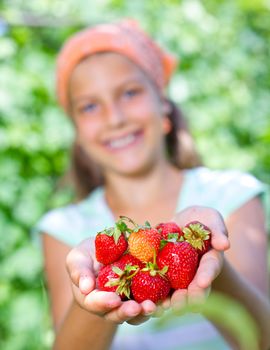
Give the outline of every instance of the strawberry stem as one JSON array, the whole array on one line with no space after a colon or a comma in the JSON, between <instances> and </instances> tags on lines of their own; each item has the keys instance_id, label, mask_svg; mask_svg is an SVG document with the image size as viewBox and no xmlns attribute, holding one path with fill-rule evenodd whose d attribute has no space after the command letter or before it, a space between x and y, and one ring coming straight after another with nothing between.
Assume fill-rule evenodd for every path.
<instances>
[{"instance_id":1,"label":"strawberry stem","mask_svg":"<svg viewBox=\"0 0 270 350\"><path fill-rule=\"evenodd\" d=\"M126 277L126 280L132 279L138 272L139 271L139 267L137 268L136 269L132 274L128 275L128 277Z\"/></svg>"},{"instance_id":2,"label":"strawberry stem","mask_svg":"<svg viewBox=\"0 0 270 350\"><path fill-rule=\"evenodd\" d=\"M120 219L124 221L127 221L131 223L136 227L139 225L132 220L132 219L126 216L120 216Z\"/></svg>"}]
</instances>

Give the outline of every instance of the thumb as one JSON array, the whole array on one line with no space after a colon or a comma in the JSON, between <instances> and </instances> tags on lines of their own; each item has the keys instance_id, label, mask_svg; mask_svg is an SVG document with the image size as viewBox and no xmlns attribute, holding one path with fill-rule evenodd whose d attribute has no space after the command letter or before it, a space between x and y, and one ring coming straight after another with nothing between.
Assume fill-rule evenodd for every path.
<instances>
[{"instance_id":1,"label":"thumb","mask_svg":"<svg viewBox=\"0 0 270 350\"><path fill-rule=\"evenodd\" d=\"M86 295L90 293L91 291L95 289L96 282L95 281L95 277L92 272L88 270L89 271L84 270L86 271L82 272L79 278L78 286L81 292L81 293Z\"/></svg>"},{"instance_id":2,"label":"thumb","mask_svg":"<svg viewBox=\"0 0 270 350\"><path fill-rule=\"evenodd\" d=\"M66 265L67 271L71 280L74 285L78 287L83 294L87 294L91 292L95 287L95 276L93 260L90 255L86 255L80 246L79 246L72 249L67 256L66 261Z\"/></svg>"}]
</instances>

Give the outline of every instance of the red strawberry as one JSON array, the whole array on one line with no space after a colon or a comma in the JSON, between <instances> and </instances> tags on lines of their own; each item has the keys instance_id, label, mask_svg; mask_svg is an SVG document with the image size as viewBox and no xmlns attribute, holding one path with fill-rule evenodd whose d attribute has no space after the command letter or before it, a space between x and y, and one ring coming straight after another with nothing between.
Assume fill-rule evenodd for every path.
<instances>
[{"instance_id":1,"label":"red strawberry","mask_svg":"<svg viewBox=\"0 0 270 350\"><path fill-rule=\"evenodd\" d=\"M143 269L138 272L132 279L131 286L131 290L134 300L140 303L146 300L150 300L156 303L165 299L168 295L170 291L171 287L169 282L162 272L150 269Z\"/></svg>"},{"instance_id":2,"label":"red strawberry","mask_svg":"<svg viewBox=\"0 0 270 350\"><path fill-rule=\"evenodd\" d=\"M125 254L116 262L120 262L125 264L126 265L138 266L140 269L144 268L145 264L140 261L140 260L128 253L126 254Z\"/></svg>"},{"instance_id":3,"label":"red strawberry","mask_svg":"<svg viewBox=\"0 0 270 350\"><path fill-rule=\"evenodd\" d=\"M157 257L157 264L160 270L166 266L167 266L168 270L166 274L167 277L170 282L173 289L186 289L194 277L197 269L198 261L198 254L195 248L194 248L187 242L168 242L162 249L159 253Z\"/></svg>"},{"instance_id":4,"label":"red strawberry","mask_svg":"<svg viewBox=\"0 0 270 350\"><path fill-rule=\"evenodd\" d=\"M125 233L128 229L126 224L120 220L113 226L115 227L108 228L103 231L98 233L95 239L96 257L97 261L105 265L110 264L119 259L123 255L126 250L128 246L127 241L125 237Z\"/></svg>"},{"instance_id":5,"label":"red strawberry","mask_svg":"<svg viewBox=\"0 0 270 350\"><path fill-rule=\"evenodd\" d=\"M154 228L153 229L147 221L144 226L140 226L136 225L135 228L128 238L128 246L130 254L137 258L143 262L147 262L152 261L155 254L157 255L160 245L161 240L161 236L159 232Z\"/></svg>"},{"instance_id":6,"label":"red strawberry","mask_svg":"<svg viewBox=\"0 0 270 350\"><path fill-rule=\"evenodd\" d=\"M120 261L102 267L98 274L97 281L97 286L99 290L112 292L116 292L121 298L123 300L130 297L130 286L132 275L138 270L137 266L126 265L124 262L118 262Z\"/></svg>"},{"instance_id":7,"label":"red strawberry","mask_svg":"<svg viewBox=\"0 0 270 350\"><path fill-rule=\"evenodd\" d=\"M209 250L211 246L211 232L209 228L205 225L201 223L198 221L193 221L189 223L183 228L184 236L185 240L189 242L197 251L199 255L200 256L201 256Z\"/></svg>"},{"instance_id":8,"label":"red strawberry","mask_svg":"<svg viewBox=\"0 0 270 350\"><path fill-rule=\"evenodd\" d=\"M183 233L180 227L174 222L167 222L165 223L159 223L156 227L156 228L160 233L163 239L167 239L166 240L174 238L177 240L179 240L183 235Z\"/></svg>"}]
</instances>

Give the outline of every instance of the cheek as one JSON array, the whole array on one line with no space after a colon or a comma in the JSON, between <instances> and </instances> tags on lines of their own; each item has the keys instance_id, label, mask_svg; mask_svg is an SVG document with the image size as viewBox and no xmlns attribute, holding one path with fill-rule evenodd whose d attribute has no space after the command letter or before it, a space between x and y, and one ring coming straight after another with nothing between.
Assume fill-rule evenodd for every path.
<instances>
[{"instance_id":1,"label":"cheek","mask_svg":"<svg viewBox=\"0 0 270 350\"><path fill-rule=\"evenodd\" d=\"M131 117L141 122L150 122L154 121L158 118L160 113L158 105L155 101L148 96L148 97L141 98L141 99L131 104L131 103L127 106L126 113Z\"/></svg>"},{"instance_id":2,"label":"cheek","mask_svg":"<svg viewBox=\"0 0 270 350\"><path fill-rule=\"evenodd\" d=\"M88 142L90 141L94 141L98 134L100 129L100 123L96 122L92 120L84 119L86 120L80 120L82 121L76 123L76 130L78 137L81 141L83 144Z\"/></svg>"}]
</instances>

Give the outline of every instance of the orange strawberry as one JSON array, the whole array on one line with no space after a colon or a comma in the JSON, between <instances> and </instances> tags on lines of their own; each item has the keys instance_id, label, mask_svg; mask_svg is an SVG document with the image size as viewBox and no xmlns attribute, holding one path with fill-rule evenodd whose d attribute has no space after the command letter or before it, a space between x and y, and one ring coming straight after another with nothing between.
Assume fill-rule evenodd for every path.
<instances>
[{"instance_id":1,"label":"orange strawberry","mask_svg":"<svg viewBox=\"0 0 270 350\"><path fill-rule=\"evenodd\" d=\"M129 253L140 260L140 261L145 262L153 261L154 254L157 255L160 245L161 240L161 236L159 232L154 228L153 229L149 223L150 222L146 222L144 226L140 226L134 222L130 219L125 217L120 218L124 218L130 222L132 222L135 228L132 231L128 239L128 247Z\"/></svg>"},{"instance_id":2,"label":"orange strawberry","mask_svg":"<svg viewBox=\"0 0 270 350\"><path fill-rule=\"evenodd\" d=\"M185 240L189 242L197 251L200 257L204 254L210 249L211 245L211 232L209 228L205 225L198 221L193 221L187 224L186 224L184 228L183 227L184 236Z\"/></svg>"},{"instance_id":3,"label":"orange strawberry","mask_svg":"<svg viewBox=\"0 0 270 350\"><path fill-rule=\"evenodd\" d=\"M197 269L198 261L198 254L195 248L194 248L187 242L168 242L162 249L159 253L157 257L157 264L160 269L167 267L168 269L166 275L173 289L186 289L194 277Z\"/></svg>"}]
</instances>

